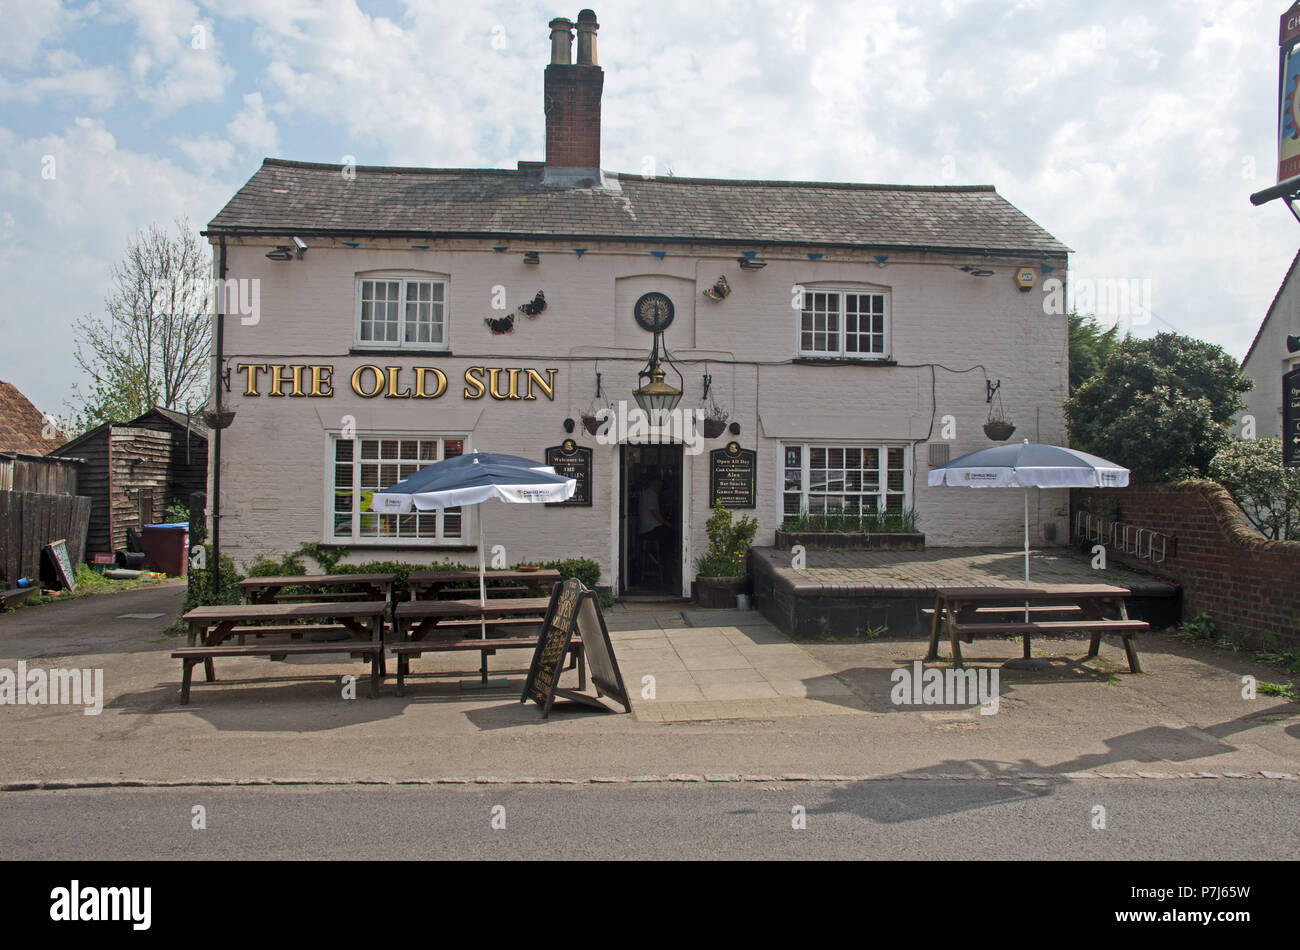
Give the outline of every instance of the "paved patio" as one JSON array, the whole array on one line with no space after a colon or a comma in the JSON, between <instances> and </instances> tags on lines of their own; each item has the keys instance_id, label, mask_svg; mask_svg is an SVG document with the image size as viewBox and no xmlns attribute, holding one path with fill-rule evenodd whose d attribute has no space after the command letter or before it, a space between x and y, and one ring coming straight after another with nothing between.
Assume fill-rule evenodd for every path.
<instances>
[{"instance_id":1,"label":"paved patio","mask_svg":"<svg viewBox=\"0 0 1300 950\"><path fill-rule=\"evenodd\" d=\"M807 551L805 568L794 569L790 550L763 547L752 552L754 604L766 618L785 633L804 642L866 635L869 631L887 630L890 636L911 636L929 632L929 619L921 611L933 605L937 587L1019 587L1024 585L1024 549L993 548L929 549L917 552ZM1093 570L1091 558L1066 547L1030 550L1030 580L1042 584L1108 584L1129 589L1133 594L1127 605L1131 617L1148 621L1155 628L1164 628L1178 621L1180 589L1157 578L1121 568Z\"/></svg>"}]
</instances>

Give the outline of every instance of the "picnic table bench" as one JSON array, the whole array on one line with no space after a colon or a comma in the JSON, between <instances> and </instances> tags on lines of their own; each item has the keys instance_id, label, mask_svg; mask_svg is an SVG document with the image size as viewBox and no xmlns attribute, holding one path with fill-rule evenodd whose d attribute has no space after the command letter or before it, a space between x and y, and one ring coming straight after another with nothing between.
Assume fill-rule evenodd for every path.
<instances>
[{"instance_id":1,"label":"picnic table bench","mask_svg":"<svg viewBox=\"0 0 1300 950\"><path fill-rule=\"evenodd\" d=\"M238 585L247 603L254 604L301 601L318 602L329 600L359 601L364 600L390 600L396 575L391 573L345 574L251 577L241 580ZM310 593L284 594L284 589L299 586L310 587ZM340 591L329 588L356 586L363 588L360 592Z\"/></svg>"},{"instance_id":2,"label":"picnic table bench","mask_svg":"<svg viewBox=\"0 0 1300 950\"><path fill-rule=\"evenodd\" d=\"M397 659L397 695L404 695L405 677L409 672L409 660L427 652L480 651L486 665L486 657L504 649L536 649L537 631L545 618L549 597L489 600L485 606L477 600L412 600L399 602L394 608L394 642L389 648ZM578 669L581 689L586 685L585 659L580 638L575 636L570 643L570 669ZM527 629L530 635L482 637L480 631L484 627L495 630L512 628Z\"/></svg>"},{"instance_id":3,"label":"picnic table bench","mask_svg":"<svg viewBox=\"0 0 1300 950\"><path fill-rule=\"evenodd\" d=\"M961 640L971 643L976 636L1023 635L1023 658L1031 658L1031 637L1036 634L1087 633L1091 635L1088 658L1098 656L1102 635L1113 634L1121 637L1132 674L1142 672L1134 641L1138 634L1150 630L1147 622L1128 619L1125 601L1132 593L1127 589L1108 585L1041 585L1036 587L940 588L936 591L935 608L924 612L932 615L932 626L927 661L937 661L940 632L946 622L948 628L954 667L962 668ZM1082 619L1050 620L1024 620L1029 617L1080 615ZM1104 617L1107 606L1113 608L1118 615L1115 619ZM1019 619L991 619L998 617Z\"/></svg>"},{"instance_id":4,"label":"picnic table bench","mask_svg":"<svg viewBox=\"0 0 1300 950\"><path fill-rule=\"evenodd\" d=\"M265 656L273 660L309 654L346 655L371 661L369 692L372 697L378 696L378 685L385 672L383 628L388 601L368 600L364 601L315 603L279 603L198 607L186 613L182 618L188 625L188 648L173 651L172 658L182 660L181 704L188 704L193 667L202 661L207 682L215 681L213 659L220 657L245 656ZM264 642L253 644L224 645L226 640L249 632L290 633L322 628L287 626L285 621L328 620L331 628L341 629L359 639L348 642L306 643ZM267 621L281 625L272 627L254 626Z\"/></svg>"}]
</instances>

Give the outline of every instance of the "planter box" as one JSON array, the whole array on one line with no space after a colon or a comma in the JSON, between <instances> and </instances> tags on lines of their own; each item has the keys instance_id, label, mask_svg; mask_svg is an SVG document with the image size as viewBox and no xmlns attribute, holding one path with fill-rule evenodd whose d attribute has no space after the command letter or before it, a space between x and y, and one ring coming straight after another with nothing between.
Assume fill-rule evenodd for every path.
<instances>
[{"instance_id":1,"label":"planter box","mask_svg":"<svg viewBox=\"0 0 1300 950\"><path fill-rule=\"evenodd\" d=\"M921 533L843 533L821 532L789 532L777 530L775 540L775 547L788 550L799 544L812 551L921 551L925 549L925 535Z\"/></svg>"},{"instance_id":2,"label":"planter box","mask_svg":"<svg viewBox=\"0 0 1300 950\"><path fill-rule=\"evenodd\" d=\"M731 578L714 578L696 577L696 587L698 606L707 609L734 609L737 604L737 595L746 592L748 577L742 576Z\"/></svg>"}]
</instances>

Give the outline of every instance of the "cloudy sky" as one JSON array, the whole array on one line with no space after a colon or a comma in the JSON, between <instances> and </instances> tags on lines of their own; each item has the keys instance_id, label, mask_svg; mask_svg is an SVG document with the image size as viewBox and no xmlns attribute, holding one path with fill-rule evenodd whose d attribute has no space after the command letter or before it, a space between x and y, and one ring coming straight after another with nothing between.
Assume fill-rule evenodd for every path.
<instances>
[{"instance_id":1,"label":"cloudy sky","mask_svg":"<svg viewBox=\"0 0 1300 950\"><path fill-rule=\"evenodd\" d=\"M854 2L604 2L597 4L600 62L606 71L602 164L613 171L671 170L679 176L929 184L988 183L1074 250L1073 277L1151 281L1153 320L1139 334L1174 327L1243 356L1300 242L1300 226L1280 202L1256 210L1247 197L1276 179L1277 32L1283 0L1089 0L933 0L922 5ZM543 157L542 79L549 52L547 20L579 12L549 3L370 0L104 0L80 5L52 0L5 0L0 43L0 327L0 378L17 384L43 411L63 414L79 375L72 360L74 319L102 311L111 269L138 228L184 216L204 226L267 156L320 162L502 168Z\"/></svg>"}]
</instances>

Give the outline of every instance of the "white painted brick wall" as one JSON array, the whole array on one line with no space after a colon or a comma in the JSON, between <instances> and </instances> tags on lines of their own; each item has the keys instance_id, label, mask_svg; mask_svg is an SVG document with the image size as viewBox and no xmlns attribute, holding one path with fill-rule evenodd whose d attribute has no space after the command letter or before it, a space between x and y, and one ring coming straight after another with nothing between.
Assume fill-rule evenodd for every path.
<instances>
[{"instance_id":1,"label":"white painted brick wall","mask_svg":"<svg viewBox=\"0 0 1300 950\"><path fill-rule=\"evenodd\" d=\"M522 264L522 247L497 255L489 247L451 241L441 251L313 245L302 261L268 262L268 245L228 243L228 277L261 279L261 321L245 326L237 314L226 317L225 350L229 363L325 363L334 365L333 398L252 398L244 395L244 374L233 374L231 393L223 398L239 415L222 440L222 549L243 563L323 539L327 470L327 433L353 414L361 433L472 433L472 448L538 457L565 438L564 418L576 418L592 402L598 356L605 392L614 400L630 399L652 338L633 324L631 303L649 288L670 294L679 312L667 344L682 361L707 357L779 363L797 357L797 312L791 307L792 284L869 283L891 293L892 356L902 367L710 366L717 400L743 428L737 441L758 451L759 543L770 543L778 526L782 439L834 440L848 431L920 442L917 449L913 499L930 546L1018 545L1022 542L1022 494L1014 490L929 489L924 441L931 427L931 369L916 365L937 362L958 371L983 366L991 379L1002 381L1002 398L1023 439L1062 444L1066 438L1061 406L1068 380L1065 318L1043 315L1041 292L1020 293L1011 279L1016 266L1032 261L997 262L995 277L980 279L961 272L962 259L898 255L884 269L866 261L810 261L796 250L769 254L765 271L744 272L735 264L738 252L674 248L662 263L647 252L590 241L581 260L568 248L529 244L543 253L540 267ZM493 504L486 511L487 545L505 544L511 563L580 555L597 559L611 582L614 569L611 508L618 450L598 444L580 428L573 434L594 450L593 505L589 510ZM356 346L356 274L378 269L450 275L448 318L451 355L386 353L382 356L348 354ZM933 440L950 414L958 424L951 457L991 445L981 429L987 415L984 370L959 375L937 369ZM466 366L558 368L555 400L497 402L461 398ZM436 366L448 376L448 393L434 401L360 397L350 392L349 377L358 365L401 366L404 386L413 384L413 366ZM706 443L706 454L689 461L686 559L692 560L707 544L708 449L723 448L731 435ZM534 321L517 314L515 333L491 335L483 321L491 309L493 287L503 285L511 310L545 290L548 309ZM1043 543L1042 523L1055 522L1064 541L1066 492L1034 492L1032 542ZM436 553L423 548L356 550L352 559L432 560ZM687 388L682 407L698 407L704 365L682 366ZM721 304L701 296L724 273L734 292ZM455 552L447 556L472 563L475 552Z\"/></svg>"}]
</instances>

